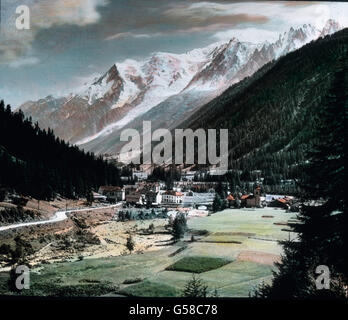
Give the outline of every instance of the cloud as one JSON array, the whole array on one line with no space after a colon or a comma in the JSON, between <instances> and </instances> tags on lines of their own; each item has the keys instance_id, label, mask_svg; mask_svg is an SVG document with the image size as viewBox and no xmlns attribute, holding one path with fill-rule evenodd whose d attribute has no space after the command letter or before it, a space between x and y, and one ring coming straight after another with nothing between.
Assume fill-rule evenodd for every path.
<instances>
[{"instance_id":1,"label":"cloud","mask_svg":"<svg viewBox=\"0 0 348 320\"><path fill-rule=\"evenodd\" d=\"M228 41L234 37L241 41L249 42L258 43L266 41L276 41L280 35L277 31L273 31L255 28L246 28L244 29L234 29L223 31L218 32L213 35L213 38L220 41Z\"/></svg>"},{"instance_id":2,"label":"cloud","mask_svg":"<svg viewBox=\"0 0 348 320\"><path fill-rule=\"evenodd\" d=\"M107 37L107 38L104 39L108 41L111 40L113 40L127 38L131 38L129 37L136 38L149 38L155 36L160 35L160 33L152 34L140 34L129 32L121 32L123 33L118 33Z\"/></svg>"},{"instance_id":3,"label":"cloud","mask_svg":"<svg viewBox=\"0 0 348 320\"><path fill-rule=\"evenodd\" d=\"M247 10L241 10L237 11L238 5L234 4L226 4L206 2L202 2L189 5L182 5L171 8L167 10L163 13L166 18L170 23L177 24L189 25L192 27L199 27L202 29L206 26L208 29L210 25L233 26L244 23L263 24L268 22L269 20L267 16L256 12L252 13Z\"/></svg>"},{"instance_id":4,"label":"cloud","mask_svg":"<svg viewBox=\"0 0 348 320\"><path fill-rule=\"evenodd\" d=\"M97 9L100 6L104 6L109 2L106 0L56 0L52 1L40 0L35 2L32 8L32 11L34 15L33 24L37 26L47 28L53 25L69 24L73 25L84 26L91 24L97 23L101 17Z\"/></svg>"},{"instance_id":5,"label":"cloud","mask_svg":"<svg viewBox=\"0 0 348 320\"><path fill-rule=\"evenodd\" d=\"M298 6L311 5L315 3L319 3L321 2L307 1L289 1L282 3L286 6Z\"/></svg>"},{"instance_id":6,"label":"cloud","mask_svg":"<svg viewBox=\"0 0 348 320\"><path fill-rule=\"evenodd\" d=\"M24 60L37 55L44 62L40 52L34 52L43 48L45 52L57 54L56 46L66 48L75 44L81 45L93 40L93 45L103 40L111 41L107 44L112 47L117 40L131 38L133 43L131 47L136 47L137 40L158 37L151 44L165 43L169 39L175 41L175 35L183 36L185 39L191 35L207 39L227 40L232 37L236 37L246 41L261 41L261 39L274 37L275 32L280 33L288 30L290 26L297 27L304 24L312 24L320 28L330 17L336 20L343 26L348 26L347 3L311 2L286 2L279 1L259 2L207 1L185 0L180 1L160 0L129 0L125 1L115 0L24 0L31 10L31 30L19 31L13 25L16 17L15 10L17 5L23 4L23 0L2 0L2 25L0 47L0 64L9 64L18 60L22 63L26 61L30 64L33 60ZM129 48L130 55L135 49ZM139 50L135 50L135 55L139 54ZM178 43L178 47L186 45Z\"/></svg>"},{"instance_id":7,"label":"cloud","mask_svg":"<svg viewBox=\"0 0 348 320\"><path fill-rule=\"evenodd\" d=\"M10 64L11 67L19 65L25 65L37 63L33 58L24 58L31 55L32 45L39 31L43 29L58 25L76 25L81 27L96 23L100 21L101 17L98 11L98 7L106 5L109 0L27 0L25 4L30 8L30 30L17 30L15 26L15 21L18 16L16 13L16 7L23 4L22 0L3 0L2 5L2 15L0 51L0 64Z\"/></svg>"},{"instance_id":8,"label":"cloud","mask_svg":"<svg viewBox=\"0 0 348 320\"><path fill-rule=\"evenodd\" d=\"M41 61L36 57L25 57L18 59L10 63L9 66L12 68L19 68L25 66L38 64Z\"/></svg>"},{"instance_id":9,"label":"cloud","mask_svg":"<svg viewBox=\"0 0 348 320\"><path fill-rule=\"evenodd\" d=\"M256 27L261 24L274 23L284 28L278 32L285 31L290 25L297 26L305 23L314 25L319 28L323 27L324 23L330 18L337 20L344 25L348 18L347 13L348 3L318 2L283 2L279 1L257 2L243 2L215 3L206 1L187 5L173 6L165 12L168 18L183 23L189 22L193 27L205 24L221 24L225 26L229 24L233 27L242 24L248 24L248 26Z\"/></svg>"}]
</instances>

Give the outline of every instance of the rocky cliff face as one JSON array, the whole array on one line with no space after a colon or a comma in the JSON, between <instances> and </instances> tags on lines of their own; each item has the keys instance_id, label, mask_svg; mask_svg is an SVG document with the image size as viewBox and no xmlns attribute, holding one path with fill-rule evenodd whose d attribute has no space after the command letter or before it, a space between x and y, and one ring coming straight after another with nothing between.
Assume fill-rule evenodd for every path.
<instances>
[{"instance_id":1,"label":"rocky cliff face","mask_svg":"<svg viewBox=\"0 0 348 320\"><path fill-rule=\"evenodd\" d=\"M193 50L184 54L157 53L142 61L128 60L114 65L103 75L76 92L64 97L54 98L50 96L35 102L27 102L20 107L27 116L31 116L43 128L51 127L57 136L74 143L81 145L87 150L91 150L97 153L107 152L114 153L119 149L119 133L122 128L129 127L137 127L143 119L153 120L155 126L170 127L180 122L201 106L220 94L230 86L253 74L265 64L301 47L311 41L339 30L340 26L334 20L329 20L322 31L310 25L305 25L296 29L292 28L287 32L280 35L278 40L273 43L267 42L257 44L242 42L235 38L231 39L228 43L215 43L207 47Z\"/></svg>"}]
</instances>

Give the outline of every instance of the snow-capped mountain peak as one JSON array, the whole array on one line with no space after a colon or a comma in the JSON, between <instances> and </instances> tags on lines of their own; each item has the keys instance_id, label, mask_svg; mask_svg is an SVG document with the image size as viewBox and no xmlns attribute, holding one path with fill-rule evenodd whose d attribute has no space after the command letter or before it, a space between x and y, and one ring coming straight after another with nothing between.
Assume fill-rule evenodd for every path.
<instances>
[{"instance_id":1,"label":"snow-capped mountain peak","mask_svg":"<svg viewBox=\"0 0 348 320\"><path fill-rule=\"evenodd\" d=\"M326 23L324 27L321 32L320 36L322 37L326 35L334 33L340 30L341 28L340 24L334 20L333 19L329 19Z\"/></svg>"},{"instance_id":2,"label":"snow-capped mountain peak","mask_svg":"<svg viewBox=\"0 0 348 320\"><path fill-rule=\"evenodd\" d=\"M42 99L38 101L24 104L26 114L32 116L34 121L39 121L42 127L52 127L58 136L73 143L83 144L102 136L108 136L116 128L122 128L138 117L142 117L153 108L170 99L182 104L190 97L190 106L198 107L202 104L212 99L233 84L252 74L265 64L299 48L309 42L337 31L341 28L338 23L330 19L326 23L322 31L309 24L294 28L290 28L287 32L283 32L275 42L266 41L262 43L241 42L237 38L233 38L226 42L217 42L203 48L194 49L185 53L179 54L160 52L155 53L145 59L139 60L128 59L122 62L117 62L105 73L98 77L69 96L55 99ZM43 119L39 114L45 115Z\"/></svg>"}]
</instances>

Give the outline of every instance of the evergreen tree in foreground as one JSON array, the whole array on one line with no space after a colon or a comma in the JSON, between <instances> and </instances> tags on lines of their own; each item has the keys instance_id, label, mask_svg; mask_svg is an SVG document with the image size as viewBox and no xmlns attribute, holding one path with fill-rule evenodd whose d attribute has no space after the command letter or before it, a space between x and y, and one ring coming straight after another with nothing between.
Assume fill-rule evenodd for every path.
<instances>
[{"instance_id":1,"label":"evergreen tree in foreground","mask_svg":"<svg viewBox=\"0 0 348 320\"><path fill-rule=\"evenodd\" d=\"M262 285L256 295L257 297L276 298L310 298L347 297L348 271L348 255L346 197L345 186L347 181L344 171L344 163L347 162L345 141L346 133L348 105L348 69L347 62L340 61L339 70L331 77L331 88L327 97L322 102L322 107L318 112L318 119L315 131L317 139L309 154L309 160L304 169L306 176L303 186L303 206L299 216L301 223L294 228L297 233L300 241L291 241L283 242L284 252L281 263L276 266L280 269L275 273L272 285ZM327 265L330 271L330 289L317 290L315 281L318 276L315 269L320 265Z\"/></svg>"},{"instance_id":2,"label":"evergreen tree in foreground","mask_svg":"<svg viewBox=\"0 0 348 320\"><path fill-rule=\"evenodd\" d=\"M183 297L198 298L205 298L207 297L207 293L208 287L203 281L194 274L192 274L192 279L189 280L185 286L183 290L182 295Z\"/></svg>"}]
</instances>

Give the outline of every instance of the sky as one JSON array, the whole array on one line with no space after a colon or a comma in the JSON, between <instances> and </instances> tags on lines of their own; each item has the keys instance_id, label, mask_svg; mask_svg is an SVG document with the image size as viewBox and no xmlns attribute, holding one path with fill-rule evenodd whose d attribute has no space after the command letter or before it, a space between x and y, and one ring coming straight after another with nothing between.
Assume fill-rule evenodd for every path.
<instances>
[{"instance_id":1,"label":"sky","mask_svg":"<svg viewBox=\"0 0 348 320\"><path fill-rule=\"evenodd\" d=\"M43 98L49 95L58 96L70 93L76 88L104 73L115 63L128 59L140 59L145 58L158 51L164 52L181 53L219 41L227 41L234 37L244 41L256 42L277 40L279 34L293 27L309 24L322 28L328 19L333 18L344 27L348 27L348 3L275 1L269 2L174 0L0 0L1 19L0 30L0 98L16 108L25 101ZM27 5L30 11L30 30L17 30L15 21L18 16L15 9L21 5Z\"/></svg>"}]
</instances>

